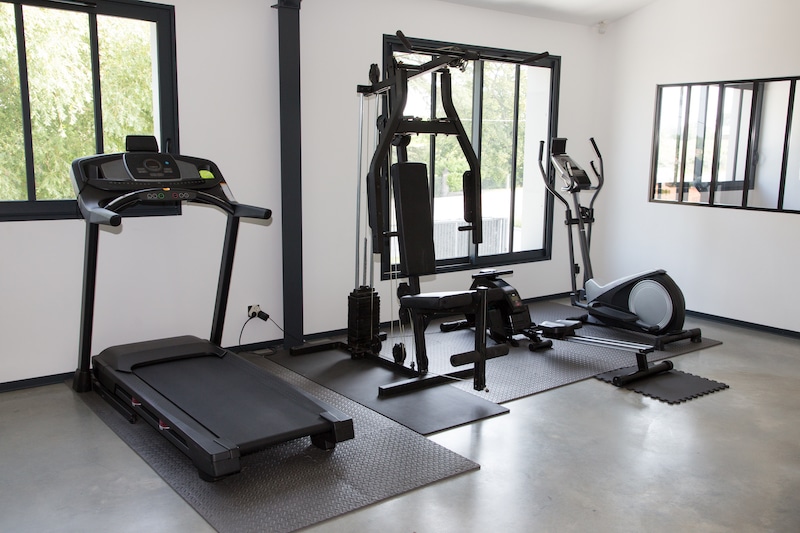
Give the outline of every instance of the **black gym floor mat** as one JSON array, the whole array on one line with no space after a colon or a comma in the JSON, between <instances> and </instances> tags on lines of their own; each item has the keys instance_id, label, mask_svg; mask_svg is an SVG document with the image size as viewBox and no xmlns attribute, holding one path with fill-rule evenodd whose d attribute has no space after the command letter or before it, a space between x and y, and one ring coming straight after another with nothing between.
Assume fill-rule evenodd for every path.
<instances>
[{"instance_id":1,"label":"black gym floor mat","mask_svg":"<svg viewBox=\"0 0 800 533\"><path fill-rule=\"evenodd\" d=\"M348 352L334 349L315 353L293 356L283 349L268 359L371 409L421 434L426 435L486 418L507 413L508 409L480 396L445 385L441 385L421 390L388 397L378 397L379 386L403 380L409 377L366 359L353 359ZM249 354L241 354L257 365L259 357Z\"/></svg>"},{"instance_id":2,"label":"black gym floor mat","mask_svg":"<svg viewBox=\"0 0 800 533\"><path fill-rule=\"evenodd\" d=\"M414 430L426 435L500 413L491 411L491 404L499 404L593 377L599 374L632 365L636 362L633 352L554 339L552 349L535 352L529 351L524 337L518 347L511 347L508 355L488 361L486 367L487 390L473 391L471 378L385 400L378 398L378 386L400 380L402 376L367 360L353 361L347 352L336 349L294 357L283 351L269 358L308 378L334 390ZM451 373L454 369L449 363L449 355L471 350L474 345L474 334L470 329L443 333L439 329L437 320L427 328L426 343L432 374ZM550 301L529 304L532 319L536 323L574 317L582 312L578 308ZM652 337L645 334L594 325L587 325L577 330L578 335L600 337L643 343L653 343ZM651 362L722 344L715 340L704 338L700 342L680 341L650 355ZM403 342L409 352L409 361L413 356L413 336L410 329L387 331L388 339L383 343L381 355L390 360L393 344ZM482 400L474 404L468 397ZM464 393L459 395L448 389Z\"/></svg>"},{"instance_id":3,"label":"black gym floor mat","mask_svg":"<svg viewBox=\"0 0 800 533\"><path fill-rule=\"evenodd\" d=\"M242 457L242 472L213 483L202 481L191 461L149 425L141 421L132 425L95 393L79 395L95 413L213 527L219 532L267 531L274 533L293 531L444 479L478 469L479 465L368 409L269 361L259 363L280 377L351 416L354 422L355 439L338 443L335 450L326 452L313 446L308 438L294 440Z\"/></svg>"},{"instance_id":4,"label":"black gym floor mat","mask_svg":"<svg viewBox=\"0 0 800 533\"><path fill-rule=\"evenodd\" d=\"M728 388L726 384L684 372L674 369L667 372L650 376L622 386L624 388L653 398L671 404L676 404ZM595 377L610 384L615 377L627 374L636 371L637 367L633 366L600 374Z\"/></svg>"},{"instance_id":5,"label":"black gym floor mat","mask_svg":"<svg viewBox=\"0 0 800 533\"><path fill-rule=\"evenodd\" d=\"M511 349L507 356L488 361L486 373L488 392L482 393L487 400L502 403L596 376L603 373L636 364L635 354L627 351L600 346L581 344L564 340L553 340L553 348L531 353L527 348L527 343L522 339L519 347ZM551 301L544 301L528 304L534 323L576 317L583 310ZM576 331L577 335L613 339L652 345L653 337L639 332L623 330L596 325L586 325ZM697 343L686 340L666 345L663 351L657 351L648 355L649 362L673 358L680 355L719 345L720 341L703 338ZM428 330L429 348L431 343L444 342L445 337L456 334L465 335L461 343L471 342L471 334L466 331L442 333L432 325ZM468 384L462 382L452 385L463 390L469 390ZM680 366L678 361L674 361L676 368Z\"/></svg>"}]
</instances>

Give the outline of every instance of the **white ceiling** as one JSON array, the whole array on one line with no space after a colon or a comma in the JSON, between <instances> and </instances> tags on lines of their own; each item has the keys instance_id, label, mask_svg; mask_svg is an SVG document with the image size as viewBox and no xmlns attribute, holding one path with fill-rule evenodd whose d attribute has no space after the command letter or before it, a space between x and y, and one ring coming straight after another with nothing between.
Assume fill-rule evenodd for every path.
<instances>
[{"instance_id":1,"label":"white ceiling","mask_svg":"<svg viewBox=\"0 0 800 533\"><path fill-rule=\"evenodd\" d=\"M590 26L594 25L602 21L608 23L613 22L657 0L441 0L446 2L548 19Z\"/></svg>"}]
</instances>

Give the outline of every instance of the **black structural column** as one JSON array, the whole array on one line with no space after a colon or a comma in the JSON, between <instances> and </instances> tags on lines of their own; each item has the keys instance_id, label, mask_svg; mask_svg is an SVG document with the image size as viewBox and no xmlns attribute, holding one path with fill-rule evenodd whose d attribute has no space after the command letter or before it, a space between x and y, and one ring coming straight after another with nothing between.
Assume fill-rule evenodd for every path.
<instances>
[{"instance_id":1,"label":"black structural column","mask_svg":"<svg viewBox=\"0 0 800 533\"><path fill-rule=\"evenodd\" d=\"M280 111L282 212L284 332L284 345L287 349L302 343L303 333L302 227L301 117L300 70L300 45L299 14L301 0L280 0L272 7L278 10Z\"/></svg>"}]
</instances>

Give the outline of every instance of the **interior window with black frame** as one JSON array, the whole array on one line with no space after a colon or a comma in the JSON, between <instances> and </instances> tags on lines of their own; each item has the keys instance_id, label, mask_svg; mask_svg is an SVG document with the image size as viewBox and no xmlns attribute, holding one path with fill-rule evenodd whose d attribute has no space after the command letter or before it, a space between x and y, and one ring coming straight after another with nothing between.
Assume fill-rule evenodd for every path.
<instances>
[{"instance_id":1,"label":"interior window with black frame","mask_svg":"<svg viewBox=\"0 0 800 533\"><path fill-rule=\"evenodd\" d=\"M445 135L423 134L413 135L407 150L409 160L426 163L429 174L437 270L442 271L527 262L550 258L552 199L544 187L537 163L539 141L548 139L556 133L560 57L549 55L529 64L523 64L536 54L409 38L414 51L408 52L397 36L385 35L384 40L384 69L392 61L420 64L447 50L468 50L479 58L466 61L462 69L451 69L453 103L480 163L483 242L478 245L472 243L468 232L460 231L463 201L462 176L469 167L456 139ZM430 73L410 79L404 115L433 121L446 116L437 92L436 73ZM383 272L390 272L389 255L393 264L397 263L398 254L395 241L391 254L384 254Z\"/></svg>"},{"instance_id":2,"label":"interior window with black frame","mask_svg":"<svg viewBox=\"0 0 800 533\"><path fill-rule=\"evenodd\" d=\"M800 107L795 99L798 77L701 83L660 85L657 89L656 111L651 174L651 201L777 211L800 212Z\"/></svg>"},{"instance_id":3,"label":"interior window with black frame","mask_svg":"<svg viewBox=\"0 0 800 533\"><path fill-rule=\"evenodd\" d=\"M174 7L129 0L94 2L29 1L11 2L0 0L0 167L0 220L79 218L69 175L70 164L76 157L123 150L127 134L155 135L163 150L178 151L178 139Z\"/></svg>"}]
</instances>

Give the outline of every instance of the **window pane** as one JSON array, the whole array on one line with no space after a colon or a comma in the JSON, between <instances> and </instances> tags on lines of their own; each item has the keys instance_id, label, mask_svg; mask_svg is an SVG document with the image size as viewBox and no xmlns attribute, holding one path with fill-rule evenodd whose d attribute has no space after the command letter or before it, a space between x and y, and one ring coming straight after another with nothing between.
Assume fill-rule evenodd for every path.
<instances>
[{"instance_id":1,"label":"window pane","mask_svg":"<svg viewBox=\"0 0 800 533\"><path fill-rule=\"evenodd\" d=\"M726 86L724 93L724 108L720 143L719 166L717 179L719 183L738 181L744 181L746 170L746 161L753 93L752 83L744 86Z\"/></svg>"},{"instance_id":2,"label":"window pane","mask_svg":"<svg viewBox=\"0 0 800 533\"><path fill-rule=\"evenodd\" d=\"M467 224L464 220L463 175L468 168L467 162L455 137L447 136L435 138L435 162L434 189L435 193L433 206L435 255L437 259L463 258L468 256L471 233L457 230Z\"/></svg>"},{"instance_id":3,"label":"window pane","mask_svg":"<svg viewBox=\"0 0 800 533\"><path fill-rule=\"evenodd\" d=\"M0 3L0 81L0 127L3 131L0 135L0 200L27 200L27 194L24 144L19 72L14 9L13 4Z\"/></svg>"},{"instance_id":4,"label":"window pane","mask_svg":"<svg viewBox=\"0 0 800 533\"><path fill-rule=\"evenodd\" d=\"M710 86L696 86L691 88L690 95L690 105L688 123L686 164L684 170L684 192L683 201L694 203L707 203L709 199L709 186L711 179L713 163L714 143L719 95L719 88L715 85Z\"/></svg>"},{"instance_id":5,"label":"window pane","mask_svg":"<svg viewBox=\"0 0 800 533\"><path fill-rule=\"evenodd\" d=\"M155 54L155 38L156 24L152 22L106 16L97 16L103 123L104 152L124 152L126 135L133 134L159 136L160 128L155 122L159 114L153 110L157 107L153 87L158 87Z\"/></svg>"},{"instance_id":6,"label":"window pane","mask_svg":"<svg viewBox=\"0 0 800 533\"><path fill-rule=\"evenodd\" d=\"M655 187L653 199L668 201L678 201L678 189L681 179L681 174L680 170L684 144L683 133L685 118L685 104L687 96L687 91L685 87L663 87L660 91L660 114L658 118L658 134L657 159L655 166Z\"/></svg>"},{"instance_id":7,"label":"window pane","mask_svg":"<svg viewBox=\"0 0 800 533\"><path fill-rule=\"evenodd\" d=\"M512 165L514 152L513 147L516 65L494 62L486 62L484 66L483 87L483 103L480 158L481 162L482 190L483 242L479 247L479 255L483 256L509 252L509 240L511 216L511 196Z\"/></svg>"},{"instance_id":8,"label":"window pane","mask_svg":"<svg viewBox=\"0 0 800 533\"><path fill-rule=\"evenodd\" d=\"M747 84L729 84L724 87L722 121L720 131L720 146L719 150L717 180L714 203L718 205L725 205L742 206L743 187L746 170L748 139L753 93L753 83Z\"/></svg>"},{"instance_id":9,"label":"window pane","mask_svg":"<svg viewBox=\"0 0 800 533\"><path fill-rule=\"evenodd\" d=\"M408 80L408 94L405 108L404 109L404 115L427 119L431 117L431 88L432 74L428 74L416 76ZM397 54L397 58L399 62L416 65L425 63L430 60L430 56L419 54Z\"/></svg>"},{"instance_id":10,"label":"window pane","mask_svg":"<svg viewBox=\"0 0 800 533\"><path fill-rule=\"evenodd\" d=\"M32 132L37 199L58 199L75 198L69 178L69 165L76 157L95 153L92 76L90 54L88 14L25 6L24 15L30 91Z\"/></svg>"},{"instance_id":11,"label":"window pane","mask_svg":"<svg viewBox=\"0 0 800 533\"><path fill-rule=\"evenodd\" d=\"M537 250L544 248L545 242L545 205L547 194L538 166L538 155L539 141L547 139L548 135L551 77L551 69L532 67L522 67L520 71L520 106L518 124L518 146L513 233L513 252Z\"/></svg>"},{"instance_id":12,"label":"window pane","mask_svg":"<svg viewBox=\"0 0 800 533\"><path fill-rule=\"evenodd\" d=\"M469 168L467 161L455 136L438 136L433 139L435 150L434 162L429 167L429 173L433 167L433 184L434 202L433 207L435 252L437 260L442 260L468 257L470 252L471 232L458 231L459 227L467 225L464 219L463 175ZM451 92L454 106L465 130L470 138L473 94L473 69L471 64L464 72L451 68ZM441 103L441 98L437 98L436 117L446 116Z\"/></svg>"},{"instance_id":13,"label":"window pane","mask_svg":"<svg viewBox=\"0 0 800 533\"><path fill-rule=\"evenodd\" d=\"M702 177L706 111L708 99L708 86L699 86L688 88L689 105L685 133L685 158L682 169L682 174L684 182L681 201L696 203L701 201L700 192Z\"/></svg>"},{"instance_id":14,"label":"window pane","mask_svg":"<svg viewBox=\"0 0 800 533\"><path fill-rule=\"evenodd\" d=\"M800 211L800 96L796 91L789 140L789 145L783 206L784 209Z\"/></svg>"},{"instance_id":15,"label":"window pane","mask_svg":"<svg viewBox=\"0 0 800 533\"><path fill-rule=\"evenodd\" d=\"M758 207L776 209L778 205L778 198L784 153L784 145L788 112L789 92L791 84L788 80L762 83L763 95L760 130L756 162L753 180L746 204L750 207Z\"/></svg>"},{"instance_id":16,"label":"window pane","mask_svg":"<svg viewBox=\"0 0 800 533\"><path fill-rule=\"evenodd\" d=\"M474 63L470 62L463 70L451 70L452 87L451 88L454 105L465 130L470 141L474 147L473 136L473 119L474 79L475 74ZM444 112L441 109L441 103L439 100L439 116L443 116Z\"/></svg>"}]
</instances>

